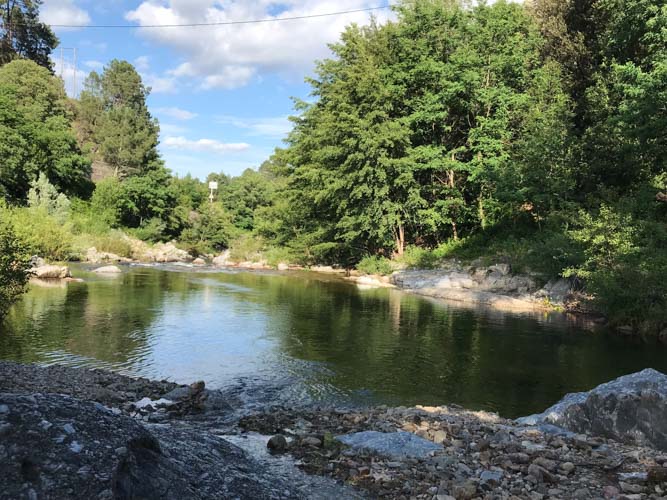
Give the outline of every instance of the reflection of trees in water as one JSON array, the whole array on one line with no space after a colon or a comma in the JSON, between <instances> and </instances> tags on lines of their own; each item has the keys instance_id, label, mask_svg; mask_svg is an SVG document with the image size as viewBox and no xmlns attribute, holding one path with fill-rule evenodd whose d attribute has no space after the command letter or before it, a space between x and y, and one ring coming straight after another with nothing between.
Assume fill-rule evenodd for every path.
<instances>
[{"instance_id":1,"label":"reflection of trees in water","mask_svg":"<svg viewBox=\"0 0 667 500\"><path fill-rule=\"evenodd\" d=\"M175 275L148 270L144 272L124 274L119 280L100 280L83 283L69 283L63 288L32 288L21 303L14 308L4 328L3 343L0 353L1 358L34 362L45 361L45 353L62 351L85 358L92 358L114 365L121 365L136 359L148 348L150 326L159 314L165 294L172 294L176 300L187 296L189 286L186 280Z\"/></svg>"},{"instance_id":2,"label":"reflection of trees in water","mask_svg":"<svg viewBox=\"0 0 667 500\"><path fill-rule=\"evenodd\" d=\"M114 280L90 280L52 289L35 288L14 308L0 331L0 358L43 362L45 353L61 351L123 367L140 362L150 351L157 320L167 312L194 314L213 309L220 319L209 326L222 335L235 335L227 329L245 325L266 330L247 337L252 341L263 334L277 343L280 353L295 359L327 363L334 375L322 371L308 375L313 383L332 383L345 393L369 388L385 401L400 404L440 404L454 401L472 408L492 408L509 417L543 409L568 391L585 389L622 374L648 367L667 370L666 350L616 337L589 333L551 317L509 315L482 309L456 307L391 290L363 290L339 280L314 276L274 276L260 273L214 274L175 273L149 269L135 269Z\"/></svg>"},{"instance_id":3,"label":"reflection of trees in water","mask_svg":"<svg viewBox=\"0 0 667 500\"><path fill-rule=\"evenodd\" d=\"M439 404L457 402L468 407L494 409L507 416L516 416L543 409L557 400L567 391L586 389L622 374L659 364L664 370L667 366L663 351L655 352L654 346L640 345L629 346L626 340L576 329L561 318L539 314L515 315L477 308L462 308L389 290L360 290L345 283L252 275L236 275L233 282L263 291L250 296L271 310L270 333L289 356L304 360L329 363L335 373L333 383L345 390L372 389L383 399L399 403Z\"/></svg>"}]
</instances>

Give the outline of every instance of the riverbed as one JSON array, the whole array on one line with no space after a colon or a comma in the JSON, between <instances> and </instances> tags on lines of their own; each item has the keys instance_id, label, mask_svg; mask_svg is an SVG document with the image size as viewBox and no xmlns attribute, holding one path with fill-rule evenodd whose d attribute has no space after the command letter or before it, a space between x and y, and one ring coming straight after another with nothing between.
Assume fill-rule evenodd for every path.
<instances>
[{"instance_id":1,"label":"riverbed","mask_svg":"<svg viewBox=\"0 0 667 500\"><path fill-rule=\"evenodd\" d=\"M186 383L205 379L209 387L245 386L251 392L270 388L271 397L288 405L316 402L351 405L435 405L456 403L468 408L495 411L508 418L542 411L568 392L586 390L602 382L649 367L667 372L667 349L661 345L618 336L556 313L509 314L480 307L473 308L415 296L391 289L366 289L333 276L304 272L257 272L189 268L178 266L124 266L121 276L97 276L87 266L75 266L72 273L85 281L31 285L29 293L13 309L0 330L0 359L108 369L131 375Z\"/></svg>"}]
</instances>

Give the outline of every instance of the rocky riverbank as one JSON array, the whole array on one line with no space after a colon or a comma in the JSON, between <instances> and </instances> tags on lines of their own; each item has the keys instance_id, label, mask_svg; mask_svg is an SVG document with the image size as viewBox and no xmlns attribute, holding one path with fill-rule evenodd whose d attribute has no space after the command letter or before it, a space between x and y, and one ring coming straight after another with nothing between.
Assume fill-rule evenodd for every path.
<instances>
[{"instance_id":1,"label":"rocky riverbank","mask_svg":"<svg viewBox=\"0 0 667 500\"><path fill-rule=\"evenodd\" d=\"M604 400L606 405L587 417L586 435L550 425L544 415L533 417L535 426L453 406L402 408L308 408L299 410L280 407L249 408L230 391L207 390L203 381L186 387L169 382L136 379L102 371L0 362L0 498L351 498L498 499L623 498L635 500L664 498L667 490L667 450L657 450L663 443L667 376L648 370L589 392L569 397L547 413L565 427L581 425L575 415L591 409L594 402Z\"/></svg>"}]
</instances>

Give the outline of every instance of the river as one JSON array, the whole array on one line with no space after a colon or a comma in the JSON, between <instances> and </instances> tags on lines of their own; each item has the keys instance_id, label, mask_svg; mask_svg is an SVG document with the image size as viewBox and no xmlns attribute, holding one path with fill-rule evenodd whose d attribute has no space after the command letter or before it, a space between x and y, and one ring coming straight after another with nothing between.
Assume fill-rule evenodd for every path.
<instances>
[{"instance_id":1,"label":"river","mask_svg":"<svg viewBox=\"0 0 667 500\"><path fill-rule=\"evenodd\" d=\"M667 372L667 347L613 335L602 329L585 329L560 314L511 314L479 308L467 308L387 289L364 289L335 277L305 272L243 272L173 267L124 267L121 276L103 277L89 272L85 266L74 266L74 274L85 282L54 283L49 286L32 285L24 299L14 306L0 330L0 359L51 364L105 368L128 374L187 383L202 379L212 388L243 384L253 387L273 386L284 404L310 402L345 404L432 405L455 403L468 408L498 411L502 416L513 417L541 411L569 392L585 390L621 375L649 367Z\"/></svg>"}]
</instances>

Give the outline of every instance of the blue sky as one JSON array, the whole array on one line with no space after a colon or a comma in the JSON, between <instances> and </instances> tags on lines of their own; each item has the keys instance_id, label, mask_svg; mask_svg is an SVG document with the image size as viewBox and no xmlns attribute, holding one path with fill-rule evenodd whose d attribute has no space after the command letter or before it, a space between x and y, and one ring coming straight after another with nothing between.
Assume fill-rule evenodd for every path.
<instances>
[{"instance_id":1,"label":"blue sky","mask_svg":"<svg viewBox=\"0 0 667 500\"><path fill-rule=\"evenodd\" d=\"M324 18L216 27L143 29L54 28L64 49L77 48L77 72L73 64L73 50L64 50L63 78L69 93L73 94L75 81L80 90L87 74L92 70L101 70L111 59L125 59L135 64L146 84L153 88L148 102L151 113L161 121L160 151L169 169L181 176L189 173L202 179L211 171L237 175L247 168L256 168L279 146L290 127L287 117L294 111L291 97L308 98L309 87L303 83L304 77L312 73L314 60L329 55L327 44L336 41L343 27L353 21L363 25L369 21L371 13L355 13ZM319 14L386 5L386 0L283 0L279 2L263 0L44 0L41 19L50 24L88 25L150 25L221 22ZM373 13L381 21L392 15L387 9ZM60 48L54 54L57 74L61 72Z\"/></svg>"}]
</instances>

